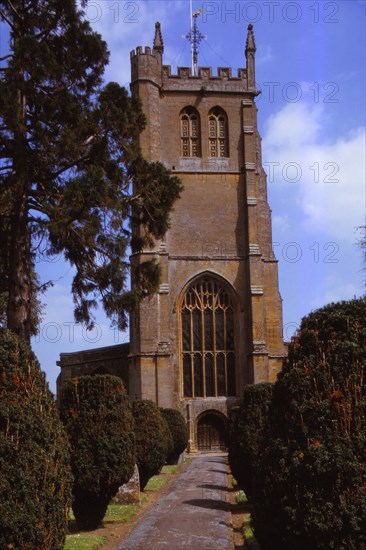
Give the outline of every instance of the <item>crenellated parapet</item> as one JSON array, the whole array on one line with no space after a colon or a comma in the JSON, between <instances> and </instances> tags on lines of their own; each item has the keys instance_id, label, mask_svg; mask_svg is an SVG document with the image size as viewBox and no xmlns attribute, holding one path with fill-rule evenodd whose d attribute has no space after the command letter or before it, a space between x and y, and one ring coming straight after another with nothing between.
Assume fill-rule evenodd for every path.
<instances>
[{"instance_id":1,"label":"crenellated parapet","mask_svg":"<svg viewBox=\"0 0 366 550\"><path fill-rule=\"evenodd\" d=\"M170 91L180 91L184 92L188 91L215 92L229 91L242 93L247 90L247 71L243 68L238 68L237 75L233 76L231 67L219 67L217 70L217 75L214 75L211 67L198 67L198 75L193 75L191 67L177 67L177 74L172 74L171 65L164 65L162 68L163 82L163 92Z\"/></svg>"},{"instance_id":2,"label":"crenellated parapet","mask_svg":"<svg viewBox=\"0 0 366 550\"><path fill-rule=\"evenodd\" d=\"M162 67L161 62L162 60L161 53L151 49L152 48L147 46L144 48L137 46L136 50L132 50L130 54L131 64L131 80L132 84L138 80L147 80L151 81L161 87L162 81Z\"/></svg>"},{"instance_id":3,"label":"crenellated parapet","mask_svg":"<svg viewBox=\"0 0 366 550\"><path fill-rule=\"evenodd\" d=\"M249 25L245 51L247 62L247 67L238 69L234 76L231 67L219 67L215 76L211 67L198 67L197 75L193 74L191 67L177 67L177 74L172 74L171 65L163 65L163 58L164 46L159 23L156 22L153 48L139 46L131 52L131 81L132 85L137 81L149 81L160 88L161 92L178 91L184 92L191 91L204 93L222 91L235 93L250 92L257 95L255 84L255 53L256 49L252 25Z\"/></svg>"}]
</instances>

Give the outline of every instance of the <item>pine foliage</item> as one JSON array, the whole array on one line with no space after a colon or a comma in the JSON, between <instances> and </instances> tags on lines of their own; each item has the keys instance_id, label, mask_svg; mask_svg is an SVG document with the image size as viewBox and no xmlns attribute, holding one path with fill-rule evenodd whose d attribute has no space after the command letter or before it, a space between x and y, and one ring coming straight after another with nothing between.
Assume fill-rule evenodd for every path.
<instances>
[{"instance_id":1,"label":"pine foliage","mask_svg":"<svg viewBox=\"0 0 366 550\"><path fill-rule=\"evenodd\" d=\"M120 329L126 327L128 310L140 297L158 288L159 271L152 261L145 264L142 278L134 274L135 285L133 293L126 287L131 268L126 258L130 247L135 251L163 236L169 224L169 213L181 190L179 179L172 177L161 163L149 163L142 158L138 138L146 123L139 99L129 96L126 90L114 82L104 85L103 74L109 55L106 43L90 26L83 11L87 2L78 3L74 0L14 0L10 2L0 0L0 20L10 33L9 54L3 58L4 66L0 73L0 213L7 234L4 240L5 253L0 254L0 276L5 270L8 327L27 339L31 333L30 320L34 290L30 276L36 259L60 254L76 269L72 287L76 320L91 326L93 322L93 311L100 300L106 312ZM133 224L141 224L140 236L132 238Z\"/></svg>"}]
</instances>

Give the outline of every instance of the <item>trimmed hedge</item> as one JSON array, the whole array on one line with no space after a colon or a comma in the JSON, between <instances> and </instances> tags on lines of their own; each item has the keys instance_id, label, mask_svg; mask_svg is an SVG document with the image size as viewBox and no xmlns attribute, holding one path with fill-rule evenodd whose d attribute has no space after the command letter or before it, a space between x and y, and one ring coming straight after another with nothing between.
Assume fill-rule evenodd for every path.
<instances>
[{"instance_id":1,"label":"trimmed hedge","mask_svg":"<svg viewBox=\"0 0 366 550\"><path fill-rule=\"evenodd\" d=\"M186 448L188 444L188 434L187 425L185 420L183 416L178 410L170 408L160 408L161 412L167 423L172 437L173 443L173 448L171 453L167 457L167 464L177 464L180 455Z\"/></svg>"},{"instance_id":2,"label":"trimmed hedge","mask_svg":"<svg viewBox=\"0 0 366 550\"><path fill-rule=\"evenodd\" d=\"M62 550L64 546L71 495L72 480L69 459L68 445L66 435L56 409L54 399L45 380L45 376L29 346L8 330L0 330L0 525L0 549L39 550Z\"/></svg>"},{"instance_id":3,"label":"trimmed hedge","mask_svg":"<svg viewBox=\"0 0 366 550\"><path fill-rule=\"evenodd\" d=\"M232 408L229 412L228 435L228 457L232 473L236 480L240 489L244 490L247 497L250 500L256 480L258 460L265 448L266 443L265 438L265 433L267 425L269 411L274 385L270 383L261 383L245 386L243 394L243 398L239 404Z\"/></svg>"},{"instance_id":4,"label":"trimmed hedge","mask_svg":"<svg viewBox=\"0 0 366 550\"><path fill-rule=\"evenodd\" d=\"M129 480L133 472L135 461L135 446L133 428L133 418L127 395L122 382L119 378L108 375L93 375L80 377L64 384L61 391L61 400L60 413L68 434L71 446L71 463L75 479L73 489L73 502L72 506L75 518L80 527L88 530L97 528L101 524L110 501L120 486Z\"/></svg>"},{"instance_id":5,"label":"trimmed hedge","mask_svg":"<svg viewBox=\"0 0 366 550\"><path fill-rule=\"evenodd\" d=\"M310 550L366 550L366 298L328 305L303 318L298 335L291 344L288 362L275 385L268 426L268 447L260 458L254 493L252 497L253 512L252 517L255 534L263 550Z\"/></svg>"},{"instance_id":6,"label":"trimmed hedge","mask_svg":"<svg viewBox=\"0 0 366 550\"><path fill-rule=\"evenodd\" d=\"M173 447L173 441L166 421L160 411L158 406L154 402L147 400L137 400L132 403L132 409L135 422L135 431L137 462L140 478L140 487L142 491L151 477L158 474L165 463L167 458L171 454Z\"/></svg>"}]
</instances>

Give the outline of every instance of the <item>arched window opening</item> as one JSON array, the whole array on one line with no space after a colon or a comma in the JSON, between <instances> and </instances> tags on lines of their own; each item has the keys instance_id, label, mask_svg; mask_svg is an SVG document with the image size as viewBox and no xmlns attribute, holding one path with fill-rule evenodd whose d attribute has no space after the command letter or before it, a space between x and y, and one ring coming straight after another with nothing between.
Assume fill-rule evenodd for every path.
<instances>
[{"instance_id":1,"label":"arched window opening","mask_svg":"<svg viewBox=\"0 0 366 550\"><path fill-rule=\"evenodd\" d=\"M214 107L209 113L208 119L209 127L209 157L229 157L228 146L228 130L227 117L224 111L218 107Z\"/></svg>"},{"instance_id":2,"label":"arched window opening","mask_svg":"<svg viewBox=\"0 0 366 550\"><path fill-rule=\"evenodd\" d=\"M180 119L181 143L181 156L186 157L201 157L201 147L200 122L199 115L193 107L187 107L181 112Z\"/></svg>"},{"instance_id":3,"label":"arched window opening","mask_svg":"<svg viewBox=\"0 0 366 550\"><path fill-rule=\"evenodd\" d=\"M194 398L201 397L236 396L235 371L235 345L234 310L229 294L219 282L208 277L203 277L191 285L183 297L181 308L182 345L183 388L184 397Z\"/></svg>"}]
</instances>

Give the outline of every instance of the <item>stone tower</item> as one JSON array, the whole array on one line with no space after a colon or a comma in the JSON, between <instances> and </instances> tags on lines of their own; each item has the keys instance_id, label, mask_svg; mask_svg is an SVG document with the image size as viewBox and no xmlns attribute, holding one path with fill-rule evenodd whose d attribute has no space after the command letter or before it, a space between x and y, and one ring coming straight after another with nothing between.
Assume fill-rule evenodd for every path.
<instances>
[{"instance_id":1,"label":"stone tower","mask_svg":"<svg viewBox=\"0 0 366 550\"><path fill-rule=\"evenodd\" d=\"M151 399L163 407L179 408L189 422L191 449L213 449L223 445L223 428L228 409L242 393L245 384L275 380L285 354L282 336L282 306L278 286L278 267L272 248L271 213L267 200L266 175L262 167L261 142L257 127L255 71L255 43L252 24L248 28L245 52L246 66L233 75L230 68L218 68L217 77L210 67L200 67L196 76L190 68L182 67L173 75L170 66L163 65L164 46L160 26L157 22L153 47L138 48L131 52L131 92L141 99L148 124L139 141L144 157L151 161L160 161L182 180L184 190L171 215L171 226L165 239L131 258L133 266L154 256L162 268L162 281L157 294L143 301L131 317L130 338L129 392L132 399Z\"/></svg>"}]
</instances>

